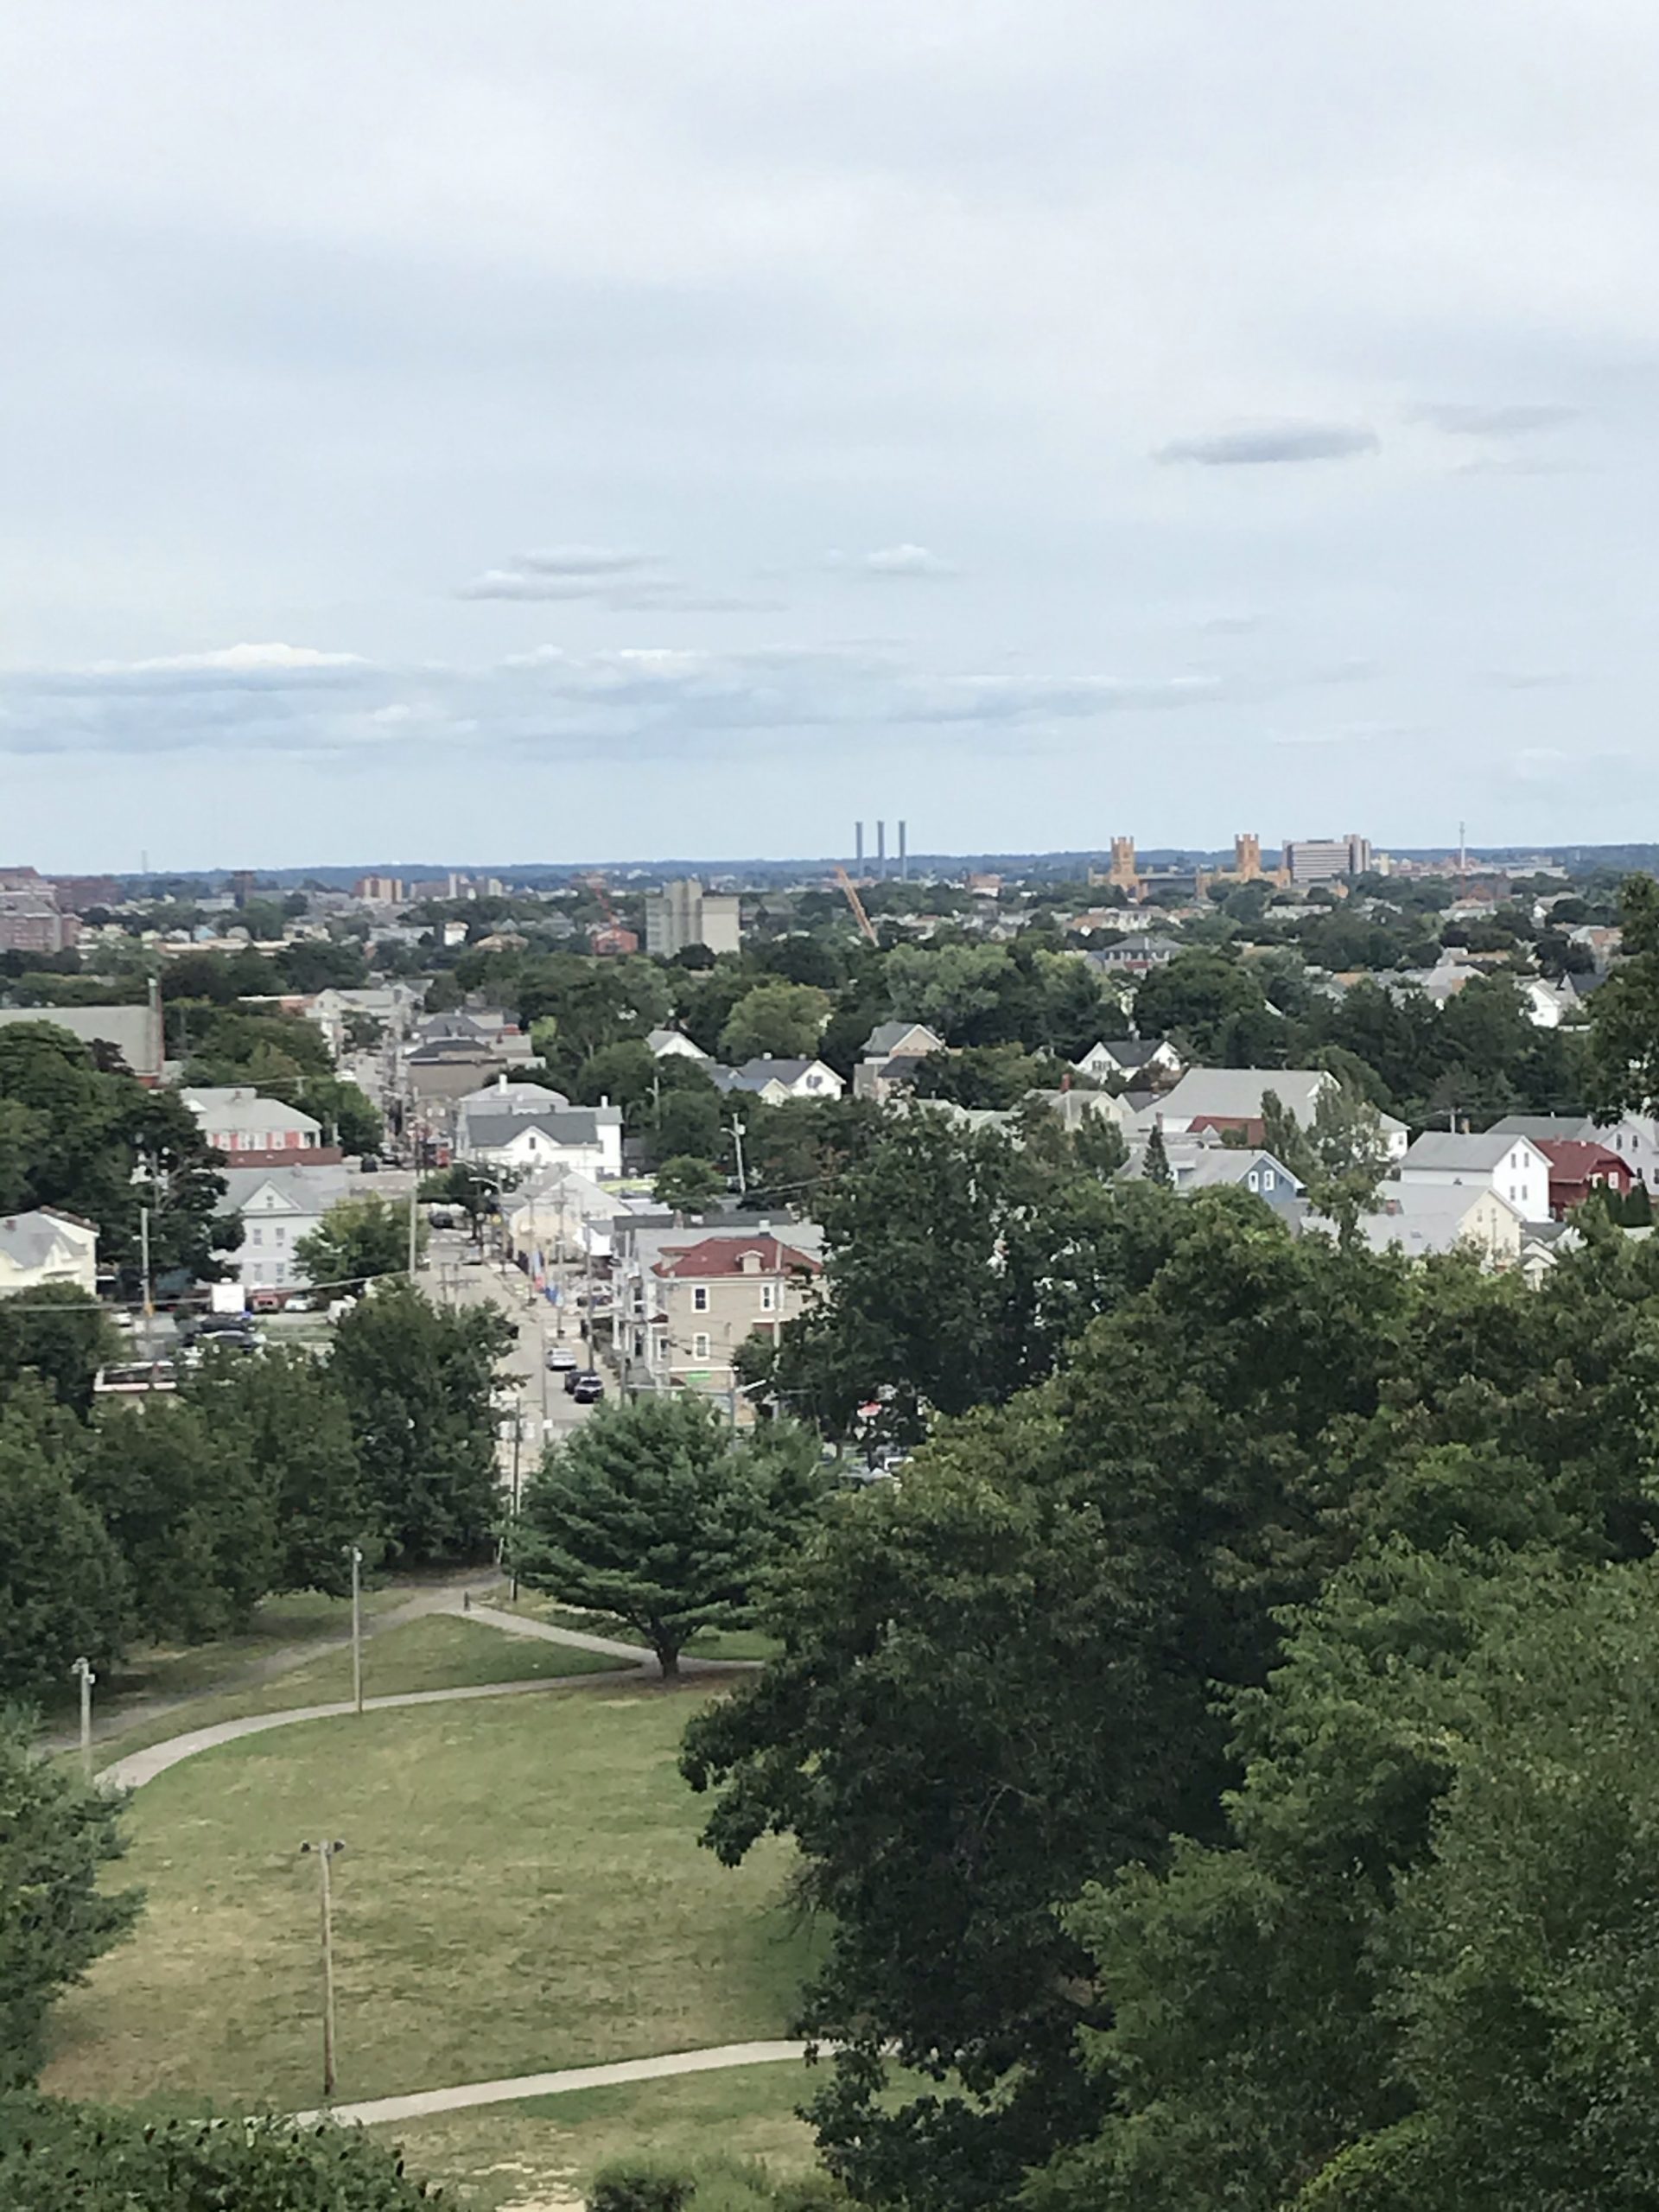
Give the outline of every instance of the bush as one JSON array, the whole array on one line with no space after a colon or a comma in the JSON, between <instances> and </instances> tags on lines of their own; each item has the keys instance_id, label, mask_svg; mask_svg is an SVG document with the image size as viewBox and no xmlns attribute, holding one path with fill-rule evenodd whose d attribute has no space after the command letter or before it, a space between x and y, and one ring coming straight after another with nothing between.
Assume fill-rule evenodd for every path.
<instances>
[{"instance_id":1,"label":"bush","mask_svg":"<svg viewBox=\"0 0 1659 2212\"><path fill-rule=\"evenodd\" d=\"M588 2196L588 2212L683 2212L696 2190L690 2177L649 2166L617 2164L604 2169L595 2177Z\"/></svg>"}]
</instances>

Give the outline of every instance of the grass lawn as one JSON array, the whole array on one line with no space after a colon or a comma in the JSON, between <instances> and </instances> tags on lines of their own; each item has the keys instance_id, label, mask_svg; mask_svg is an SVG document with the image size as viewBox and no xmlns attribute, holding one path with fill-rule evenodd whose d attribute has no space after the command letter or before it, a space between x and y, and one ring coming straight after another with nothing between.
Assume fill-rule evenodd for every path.
<instances>
[{"instance_id":1,"label":"grass lawn","mask_svg":"<svg viewBox=\"0 0 1659 2212\"><path fill-rule=\"evenodd\" d=\"M531 1618L645 1647L645 1639L636 1629L607 1615L565 1606L535 1592L524 1590L517 1601L510 1601L505 1582L487 1600L505 1611L519 1612ZM777 1640L749 1629L710 1629L698 1631L683 1648L689 1656L726 1660L761 1661L774 1656L780 1648Z\"/></svg>"},{"instance_id":2,"label":"grass lawn","mask_svg":"<svg viewBox=\"0 0 1659 2212\"><path fill-rule=\"evenodd\" d=\"M817 2164L810 2133L793 2110L824 2077L824 2069L781 2063L696 2076L602 2088L520 2104L443 2115L374 2132L404 2148L411 2174L443 2184L444 2199L474 2212L505 2212L511 2207L576 2205L594 2171L613 2161L646 2158L654 2164L698 2171L695 2212L747 2212L752 2196L741 2189L741 2165L760 2159L776 2177L804 2173Z\"/></svg>"},{"instance_id":3,"label":"grass lawn","mask_svg":"<svg viewBox=\"0 0 1659 2212\"><path fill-rule=\"evenodd\" d=\"M100 1713L151 1699L189 1696L293 1646L350 1635L350 1601L313 1592L294 1592L265 1600L257 1608L246 1631L198 1645L142 1649L127 1656L111 1679L99 1683L98 1694ZM397 1607L413 1592L410 1586L364 1592L365 1614L371 1616ZM72 1694L53 1702L51 1719L72 1719L77 1701Z\"/></svg>"},{"instance_id":4,"label":"grass lawn","mask_svg":"<svg viewBox=\"0 0 1659 2212\"><path fill-rule=\"evenodd\" d=\"M610 1671L623 1662L577 1649L512 1635L454 1615L430 1615L365 1640L363 1656L365 1695L372 1697L433 1689ZM177 1734L244 1716L337 1701L353 1695L350 1644L245 1691L201 1700L100 1741L96 1756L100 1765Z\"/></svg>"},{"instance_id":5,"label":"grass lawn","mask_svg":"<svg viewBox=\"0 0 1659 2212\"><path fill-rule=\"evenodd\" d=\"M315 1859L298 1855L301 1840L327 1835L348 1843L334 1876L342 2101L785 2033L810 1942L784 1895L791 1853L779 1841L730 1872L695 1841L702 1808L679 1780L674 1760L685 1719L707 1692L595 1686L583 1694L408 1708L296 1726L221 1748L167 1772L135 1797L127 1816L134 1846L122 1874L148 1892L139 1929L59 2006L48 2085L54 2093L121 2102L155 2098L298 2107L317 2101L319 2018Z\"/></svg>"}]
</instances>

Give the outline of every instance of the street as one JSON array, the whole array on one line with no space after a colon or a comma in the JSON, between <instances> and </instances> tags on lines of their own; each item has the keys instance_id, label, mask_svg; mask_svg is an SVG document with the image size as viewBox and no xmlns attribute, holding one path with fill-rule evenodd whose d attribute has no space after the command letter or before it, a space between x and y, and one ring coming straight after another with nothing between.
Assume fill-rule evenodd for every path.
<instances>
[{"instance_id":1,"label":"street","mask_svg":"<svg viewBox=\"0 0 1659 2212\"><path fill-rule=\"evenodd\" d=\"M585 1365L588 1360L574 1306L554 1306L532 1291L525 1275L491 1257L480 1262L465 1231L434 1231L418 1280L421 1289L435 1302L457 1306L496 1306L514 1325L517 1339L502 1361L503 1384L512 1392L521 1421L520 1469L536 1461L544 1443L558 1440L591 1411L564 1393L563 1375L550 1373L544 1362L547 1349L564 1342ZM510 1475L512 1450L511 1411L503 1406L503 1475ZM574 1273L566 1270L568 1289Z\"/></svg>"}]
</instances>

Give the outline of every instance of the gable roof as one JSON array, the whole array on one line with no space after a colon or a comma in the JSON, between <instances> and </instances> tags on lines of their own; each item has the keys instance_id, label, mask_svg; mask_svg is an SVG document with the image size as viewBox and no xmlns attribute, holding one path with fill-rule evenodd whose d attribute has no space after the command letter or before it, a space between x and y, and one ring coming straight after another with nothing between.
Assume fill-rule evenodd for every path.
<instances>
[{"instance_id":1,"label":"gable roof","mask_svg":"<svg viewBox=\"0 0 1659 2212\"><path fill-rule=\"evenodd\" d=\"M1545 1138L1531 1140L1548 1161L1552 1181L1580 1182L1611 1173L1628 1181L1633 1174L1629 1163L1618 1151L1593 1140Z\"/></svg>"},{"instance_id":2,"label":"gable roof","mask_svg":"<svg viewBox=\"0 0 1659 2212\"><path fill-rule=\"evenodd\" d=\"M1477 1208L1498 1206L1525 1229L1519 1210L1489 1187L1391 1185L1386 1209L1360 1216L1359 1232L1372 1250L1381 1253L1396 1246L1409 1257L1452 1251L1467 1233L1465 1225ZM1308 1225L1325 1227L1323 1217L1311 1215Z\"/></svg>"},{"instance_id":3,"label":"gable roof","mask_svg":"<svg viewBox=\"0 0 1659 2212\"><path fill-rule=\"evenodd\" d=\"M462 1096L454 1103L457 1114L475 1116L480 1113L509 1116L531 1115L565 1109L571 1105L568 1096L552 1089L532 1082L499 1080Z\"/></svg>"},{"instance_id":4,"label":"gable roof","mask_svg":"<svg viewBox=\"0 0 1659 2212\"><path fill-rule=\"evenodd\" d=\"M90 1232L96 1242L96 1226L77 1216L50 1208L38 1208L0 1217L0 1253L19 1271L39 1268L65 1248L79 1255L84 1249L84 1233Z\"/></svg>"},{"instance_id":5,"label":"gable roof","mask_svg":"<svg viewBox=\"0 0 1659 2212\"><path fill-rule=\"evenodd\" d=\"M1444 1131L1427 1131L1415 1139L1404 1154L1403 1166L1490 1173L1519 1145L1530 1145L1529 1139L1496 1130L1480 1134L1464 1135Z\"/></svg>"},{"instance_id":6,"label":"gable roof","mask_svg":"<svg viewBox=\"0 0 1659 2212\"><path fill-rule=\"evenodd\" d=\"M1270 1090L1301 1125L1310 1122L1319 1096L1335 1079L1324 1071L1198 1068L1188 1071L1155 1104L1153 1109L1169 1122L1194 1121L1205 1117L1218 1121L1260 1122L1262 1117L1262 1099Z\"/></svg>"},{"instance_id":7,"label":"gable roof","mask_svg":"<svg viewBox=\"0 0 1659 2212\"><path fill-rule=\"evenodd\" d=\"M895 1020L881 1023L872 1030L861 1049L861 1057L866 1059L887 1059L895 1053L901 1044L918 1032L935 1040L927 1050L942 1049L944 1042L929 1026L918 1020Z\"/></svg>"},{"instance_id":8,"label":"gable roof","mask_svg":"<svg viewBox=\"0 0 1659 2212\"><path fill-rule=\"evenodd\" d=\"M601 1124L614 1125L620 1122L620 1109L571 1108L541 1113L504 1113L473 1112L466 1117L466 1136L470 1147L489 1148L505 1147L531 1130L543 1136L550 1143L562 1147L596 1145Z\"/></svg>"},{"instance_id":9,"label":"gable roof","mask_svg":"<svg viewBox=\"0 0 1659 2212\"><path fill-rule=\"evenodd\" d=\"M746 1273L742 1262L747 1255L759 1259L759 1273L774 1274L793 1272L820 1273L820 1262L805 1252L785 1244L771 1234L741 1237L717 1236L702 1238L683 1251L665 1249L653 1272L673 1279L741 1277Z\"/></svg>"},{"instance_id":10,"label":"gable roof","mask_svg":"<svg viewBox=\"0 0 1659 2212\"><path fill-rule=\"evenodd\" d=\"M213 1209L217 1215L240 1214L264 1187L270 1186L281 1204L277 1209L307 1216L321 1215L347 1195L347 1173L343 1166L332 1164L229 1168L218 1171L226 1190Z\"/></svg>"}]
</instances>

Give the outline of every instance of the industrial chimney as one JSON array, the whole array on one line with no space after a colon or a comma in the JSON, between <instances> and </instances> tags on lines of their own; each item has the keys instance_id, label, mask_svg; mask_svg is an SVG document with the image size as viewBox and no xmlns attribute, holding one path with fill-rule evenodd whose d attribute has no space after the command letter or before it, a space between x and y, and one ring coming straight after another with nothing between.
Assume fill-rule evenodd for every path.
<instances>
[{"instance_id":1,"label":"industrial chimney","mask_svg":"<svg viewBox=\"0 0 1659 2212\"><path fill-rule=\"evenodd\" d=\"M897 849L898 874L900 880L906 880L907 874L906 821L901 817L897 823Z\"/></svg>"},{"instance_id":2,"label":"industrial chimney","mask_svg":"<svg viewBox=\"0 0 1659 2212\"><path fill-rule=\"evenodd\" d=\"M878 819L876 824L877 841L876 855L876 875L884 878L886 871L886 827L885 819Z\"/></svg>"}]
</instances>

